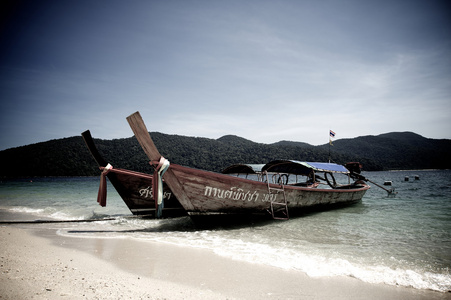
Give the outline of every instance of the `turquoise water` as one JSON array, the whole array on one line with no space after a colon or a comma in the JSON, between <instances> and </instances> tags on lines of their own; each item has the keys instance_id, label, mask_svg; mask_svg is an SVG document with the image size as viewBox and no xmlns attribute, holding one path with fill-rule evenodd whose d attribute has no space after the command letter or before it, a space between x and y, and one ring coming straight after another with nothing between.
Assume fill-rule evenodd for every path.
<instances>
[{"instance_id":1,"label":"turquoise water","mask_svg":"<svg viewBox=\"0 0 451 300\"><path fill-rule=\"evenodd\" d=\"M35 178L31 180L2 181L0 185L0 208L8 210L30 214L30 219L51 218L64 220L73 219L88 219L113 216L114 220L91 223L66 223L38 225L54 228L60 235L82 237L129 238L170 243L184 246L210 249L219 255L259 264L265 264L306 273L310 276L351 276L366 282L406 286L418 289L428 289L445 292L451 290L451 171L400 171L396 172L367 172L363 175L380 184L387 180L391 180L398 193L395 197L387 197L387 193L374 185L359 204L342 209L308 214L285 221L257 222L232 226L200 227L192 222L189 217L159 220L134 218L109 183L107 207L103 208L96 203L99 178L90 177L72 178ZM405 176L409 176L410 181L404 181ZM415 174L419 176L419 180L414 179Z\"/></svg>"}]
</instances>

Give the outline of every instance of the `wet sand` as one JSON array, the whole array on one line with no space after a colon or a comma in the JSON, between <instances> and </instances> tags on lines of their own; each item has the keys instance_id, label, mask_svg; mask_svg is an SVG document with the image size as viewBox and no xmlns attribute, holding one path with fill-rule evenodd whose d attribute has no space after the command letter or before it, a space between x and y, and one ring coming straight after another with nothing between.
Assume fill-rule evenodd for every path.
<instances>
[{"instance_id":1,"label":"wet sand","mask_svg":"<svg viewBox=\"0 0 451 300\"><path fill-rule=\"evenodd\" d=\"M43 226L23 225L5 225L0 225L0 272L0 299L7 299L146 299L392 299L451 299L451 293L444 293L378 284L370 284L348 277L330 277L312 278L299 272L237 261L219 256L209 250L183 247L162 243L141 241L125 238L83 238L63 237L57 234L54 229L47 229Z\"/></svg>"}]
</instances>

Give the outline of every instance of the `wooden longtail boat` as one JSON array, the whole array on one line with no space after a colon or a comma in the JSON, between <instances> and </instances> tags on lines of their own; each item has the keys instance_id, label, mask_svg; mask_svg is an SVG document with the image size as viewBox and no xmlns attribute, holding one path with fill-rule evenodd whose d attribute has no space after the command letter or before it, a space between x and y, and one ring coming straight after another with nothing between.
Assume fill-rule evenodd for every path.
<instances>
[{"instance_id":1,"label":"wooden longtail boat","mask_svg":"<svg viewBox=\"0 0 451 300\"><path fill-rule=\"evenodd\" d=\"M223 213L227 214L268 212L276 219L288 219L289 211L320 206L325 208L337 205L347 205L361 201L369 186L360 180L344 185L337 185L332 173L353 174L341 165L322 163L315 164L290 161L275 161L264 166L261 170L262 179L254 180L223 174L190 168L175 164L171 164L164 174L164 180L185 210L191 214L200 214ZM160 165L165 161L154 144L140 114L138 112L126 117L139 143L153 165ZM288 174L296 174L296 172L306 175L312 181L303 183L292 182L288 181ZM318 172L323 172L326 180L331 187L319 188L321 176L314 175ZM286 167L291 168L291 172L287 172Z\"/></svg>"},{"instance_id":2,"label":"wooden longtail boat","mask_svg":"<svg viewBox=\"0 0 451 300\"><path fill-rule=\"evenodd\" d=\"M158 207L161 207L160 216L168 217L181 216L187 214L169 188L164 183L163 188L163 198L164 204L159 206L155 203L152 190L153 182L153 176L148 174L118 168L114 168L100 155L89 130L82 133L82 136L90 152L102 171L100 185L97 200L101 206L106 206L106 176L112 184L127 206L134 215L158 216Z\"/></svg>"}]
</instances>

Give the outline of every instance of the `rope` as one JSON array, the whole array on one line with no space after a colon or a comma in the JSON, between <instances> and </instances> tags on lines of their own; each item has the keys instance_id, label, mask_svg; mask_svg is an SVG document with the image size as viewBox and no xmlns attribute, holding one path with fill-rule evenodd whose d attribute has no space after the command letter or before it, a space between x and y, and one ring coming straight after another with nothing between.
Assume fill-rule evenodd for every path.
<instances>
[{"instance_id":1,"label":"rope","mask_svg":"<svg viewBox=\"0 0 451 300\"><path fill-rule=\"evenodd\" d=\"M103 218L99 219L84 219L78 220L80 219L72 220L42 220L12 221L0 221L0 224L34 224L55 223L76 223L95 222L115 220L117 219L115 218Z\"/></svg>"},{"instance_id":2,"label":"rope","mask_svg":"<svg viewBox=\"0 0 451 300\"><path fill-rule=\"evenodd\" d=\"M162 156L159 161L151 161L150 164L154 166L155 170L153 176L153 192L155 204L155 207L157 211L156 218L162 218L162 211L164 207L163 192L163 184L162 177L170 165L170 162Z\"/></svg>"},{"instance_id":3,"label":"rope","mask_svg":"<svg viewBox=\"0 0 451 300\"><path fill-rule=\"evenodd\" d=\"M106 176L113 168L113 166L112 165L108 163L109 164L105 167L101 167L100 169L104 168L101 174L100 186L99 187L97 202L103 207L107 206L106 205L107 186L106 183Z\"/></svg>"}]
</instances>

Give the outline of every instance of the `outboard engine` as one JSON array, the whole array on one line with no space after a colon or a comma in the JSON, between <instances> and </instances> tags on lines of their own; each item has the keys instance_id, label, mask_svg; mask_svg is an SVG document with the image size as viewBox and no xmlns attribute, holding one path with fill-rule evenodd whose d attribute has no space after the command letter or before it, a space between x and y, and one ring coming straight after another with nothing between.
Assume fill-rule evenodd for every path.
<instances>
[{"instance_id":1,"label":"outboard engine","mask_svg":"<svg viewBox=\"0 0 451 300\"><path fill-rule=\"evenodd\" d=\"M362 164L358 162L349 162L345 164L345 167L351 172L350 176L355 179L364 180L364 177L360 175L362 167Z\"/></svg>"},{"instance_id":2,"label":"outboard engine","mask_svg":"<svg viewBox=\"0 0 451 300\"><path fill-rule=\"evenodd\" d=\"M345 166L350 172L358 174L362 173L361 172L362 166L363 165L358 162L349 162L345 164Z\"/></svg>"}]
</instances>

